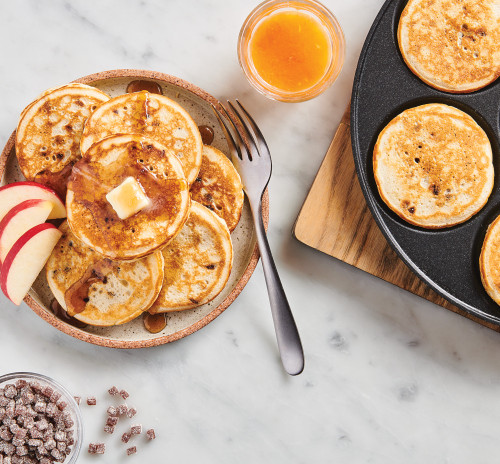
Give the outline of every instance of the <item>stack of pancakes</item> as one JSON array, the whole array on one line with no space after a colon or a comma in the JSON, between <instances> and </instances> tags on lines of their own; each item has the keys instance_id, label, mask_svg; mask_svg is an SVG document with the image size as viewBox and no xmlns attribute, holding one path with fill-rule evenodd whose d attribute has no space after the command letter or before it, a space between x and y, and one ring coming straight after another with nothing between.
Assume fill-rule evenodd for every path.
<instances>
[{"instance_id":1,"label":"stack of pancakes","mask_svg":"<svg viewBox=\"0 0 500 464\"><path fill-rule=\"evenodd\" d=\"M59 228L63 234L46 265L48 283L57 301L71 316L90 325L107 326L125 323L148 310L152 313L184 310L207 303L217 296L227 283L232 267L233 252L230 232L238 225L244 201L241 179L228 158L216 148L203 145L198 127L191 117L179 104L164 96L141 91L112 98L92 87L80 84L71 84L44 93L22 112L18 128L16 150L20 167L26 178L50 185L66 197L67 219ZM132 176L148 199L148 204L130 217L121 219L105 196Z\"/></svg>"},{"instance_id":2,"label":"stack of pancakes","mask_svg":"<svg viewBox=\"0 0 500 464\"><path fill-rule=\"evenodd\" d=\"M407 109L392 119L379 134L373 153L374 178L380 195L389 208L408 223L430 229L445 228L459 224L469 219L485 205L493 189L494 179L493 157L491 144L485 132L470 115L454 107L437 102ZM500 0L409 0L400 17L397 37L402 57L411 71L424 82L436 89L451 93L464 93L476 91L495 81L500 74ZM500 305L500 217L488 229L480 258L480 273L485 288L490 296Z\"/></svg>"}]
</instances>

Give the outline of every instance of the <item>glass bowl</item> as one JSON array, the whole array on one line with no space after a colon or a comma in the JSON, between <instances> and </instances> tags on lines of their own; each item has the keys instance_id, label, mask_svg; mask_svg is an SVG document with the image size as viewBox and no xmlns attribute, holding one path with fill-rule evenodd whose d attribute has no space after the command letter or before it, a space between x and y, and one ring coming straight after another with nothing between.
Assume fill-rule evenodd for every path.
<instances>
[{"instance_id":1,"label":"glass bowl","mask_svg":"<svg viewBox=\"0 0 500 464\"><path fill-rule=\"evenodd\" d=\"M275 0L267 0L256 7L246 19L241 29L238 40L238 58L241 66L249 82L261 93L267 97L276 100L286 102L300 102L314 98L324 91L335 81L343 66L345 49L345 42L342 29L336 18L325 6L314 0L293 0L289 1ZM253 62L250 49L253 34L262 21L274 14L284 12L293 12L295 11L306 14L311 17L319 24L329 41L330 47L329 61L325 73L317 82L307 89L296 91L288 91L275 87L264 80L259 74Z\"/></svg>"},{"instance_id":2,"label":"glass bowl","mask_svg":"<svg viewBox=\"0 0 500 464\"><path fill-rule=\"evenodd\" d=\"M61 394L59 401L63 401L67 404L63 411L68 411L74 423L73 429L74 433L73 435L74 443L71 447L71 451L64 461L64 464L74 464L77 460L80 452L83 439L83 430L81 414L79 407L74 398L64 387L54 380L46 376L40 374L28 372L16 372L0 376L0 388L4 388L9 384L15 384L19 380L23 380L29 383L36 382L43 387L50 387Z\"/></svg>"}]
</instances>

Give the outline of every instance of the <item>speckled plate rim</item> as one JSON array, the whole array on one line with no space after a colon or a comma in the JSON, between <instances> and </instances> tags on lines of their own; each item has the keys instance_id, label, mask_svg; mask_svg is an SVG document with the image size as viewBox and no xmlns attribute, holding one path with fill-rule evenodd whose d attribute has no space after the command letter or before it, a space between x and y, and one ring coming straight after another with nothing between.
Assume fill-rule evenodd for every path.
<instances>
[{"instance_id":1,"label":"speckled plate rim","mask_svg":"<svg viewBox=\"0 0 500 464\"><path fill-rule=\"evenodd\" d=\"M29 294L24 298L24 302L40 317L60 331L85 342L100 346L124 349L145 348L169 343L185 337L204 327L216 318L231 305L244 288L254 271L259 259L259 250L256 244L245 271L231 292L220 304L204 317L190 326L171 334L147 340L132 340L134 341L110 339L83 331L73 327L57 318L54 314L44 308ZM85 76L72 81L76 83L91 84L108 79L123 78L143 78L161 81L165 83L177 86L214 105L220 109L221 103L214 97L202 89L180 78L159 72L147 70L125 69L117 69L115 70L103 71ZM0 178L2 180L8 159L15 146L15 139L16 131L14 130L7 142L0 156ZM268 227L269 213L269 199L267 188L262 199L262 216L266 232Z\"/></svg>"}]
</instances>

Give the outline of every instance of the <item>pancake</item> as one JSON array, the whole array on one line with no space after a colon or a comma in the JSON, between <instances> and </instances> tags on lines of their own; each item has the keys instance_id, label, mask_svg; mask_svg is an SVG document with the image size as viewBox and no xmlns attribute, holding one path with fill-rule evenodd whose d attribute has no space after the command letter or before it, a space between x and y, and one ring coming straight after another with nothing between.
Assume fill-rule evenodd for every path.
<instances>
[{"instance_id":1,"label":"pancake","mask_svg":"<svg viewBox=\"0 0 500 464\"><path fill-rule=\"evenodd\" d=\"M66 191L66 184L73 164L81 157L80 150L80 140L83 130L84 123L94 109L111 97L93 87L81 84L70 84L54 89L50 89L40 95L39 98L25 108L21 115L16 134L16 152L20 169L27 180L40 182L52 188L64 198Z\"/></svg>"},{"instance_id":2,"label":"pancake","mask_svg":"<svg viewBox=\"0 0 500 464\"><path fill-rule=\"evenodd\" d=\"M186 111L177 103L167 97L142 91L119 96L112 99L98 109L86 123L81 141L81 153L87 152L91 145L108 136L115 134L126 134L135 133L144 135L157 141L174 152L180 160L189 185L195 180L201 164L202 152L202 141L197 125Z\"/></svg>"},{"instance_id":3,"label":"pancake","mask_svg":"<svg viewBox=\"0 0 500 464\"><path fill-rule=\"evenodd\" d=\"M493 82L500 74L500 4L498 0L409 0L400 18L398 29L398 42L403 57L410 70L426 83L437 89L454 93L463 93L475 91Z\"/></svg>"},{"instance_id":4,"label":"pancake","mask_svg":"<svg viewBox=\"0 0 500 464\"><path fill-rule=\"evenodd\" d=\"M85 323L97 326L108 326L122 324L132 320L150 307L157 297L161 288L163 279L163 258L160 250L139 260L131 262L112 261L103 257L78 240L71 232L66 221L58 228L63 234L53 251L46 265L46 275L51 290L59 304L72 316Z\"/></svg>"},{"instance_id":5,"label":"pancake","mask_svg":"<svg viewBox=\"0 0 500 464\"><path fill-rule=\"evenodd\" d=\"M479 262L481 278L484 287L488 294L496 303L500 305L500 216L498 216L488 228L483 244L480 256Z\"/></svg>"},{"instance_id":6,"label":"pancake","mask_svg":"<svg viewBox=\"0 0 500 464\"><path fill-rule=\"evenodd\" d=\"M380 195L389 208L409 223L427 228L440 228L447 227L466 221L484 206L493 188L494 174L491 145L486 134L473 118L456 108L441 104L428 104L406 110L394 118L381 132L374 148L373 161L374 176Z\"/></svg>"},{"instance_id":7,"label":"pancake","mask_svg":"<svg viewBox=\"0 0 500 464\"><path fill-rule=\"evenodd\" d=\"M137 135L122 135L107 138L92 146L74 167L68 186L66 201L68 223L73 233L87 245L108 258L124 260L135 259L146 255L167 244L181 229L188 216L190 200L188 186L179 160L173 153L156 141ZM126 219L121 219L106 198L107 194L129 177L137 180L151 204Z\"/></svg>"},{"instance_id":8,"label":"pancake","mask_svg":"<svg viewBox=\"0 0 500 464\"><path fill-rule=\"evenodd\" d=\"M244 199L243 186L239 175L235 168L228 158L220 151L213 147L205 145L203 148L203 154L201 167L197 177L190 190L192 200L199 202L214 212L223 219L224 219L230 231L234 230L239 221L243 207Z\"/></svg>"},{"instance_id":9,"label":"pancake","mask_svg":"<svg viewBox=\"0 0 500 464\"><path fill-rule=\"evenodd\" d=\"M224 221L214 213L195 201L192 201L189 218L179 234L162 252L165 262L163 287L158 297L148 312L157 313L189 309L207 303L217 296L227 283L232 267L232 245L229 231Z\"/></svg>"}]
</instances>

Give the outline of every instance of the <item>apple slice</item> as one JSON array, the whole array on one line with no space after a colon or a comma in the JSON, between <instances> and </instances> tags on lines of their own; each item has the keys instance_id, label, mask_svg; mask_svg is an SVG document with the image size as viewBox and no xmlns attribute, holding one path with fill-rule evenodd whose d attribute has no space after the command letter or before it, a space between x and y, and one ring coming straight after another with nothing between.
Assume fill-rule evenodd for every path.
<instances>
[{"instance_id":1,"label":"apple slice","mask_svg":"<svg viewBox=\"0 0 500 464\"><path fill-rule=\"evenodd\" d=\"M26 200L35 199L49 200L55 205L49 216L48 219L66 218L66 211L64 203L58 196L55 191L39 183L25 181L8 184L0 188L0 221L5 216L10 209Z\"/></svg>"},{"instance_id":2,"label":"apple slice","mask_svg":"<svg viewBox=\"0 0 500 464\"><path fill-rule=\"evenodd\" d=\"M53 204L50 200L33 199L24 201L10 210L0 222L0 263L3 262L12 245L26 232L33 227L46 221L53 208Z\"/></svg>"},{"instance_id":3,"label":"apple slice","mask_svg":"<svg viewBox=\"0 0 500 464\"><path fill-rule=\"evenodd\" d=\"M49 223L43 223L32 228L22 235L14 244L8 253L2 265L0 275L0 286L5 295L16 305L20 304L45 264L62 234L55 226Z\"/></svg>"}]
</instances>

